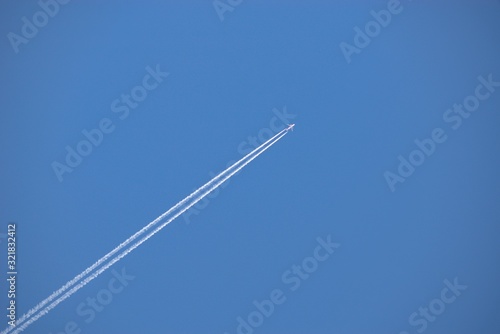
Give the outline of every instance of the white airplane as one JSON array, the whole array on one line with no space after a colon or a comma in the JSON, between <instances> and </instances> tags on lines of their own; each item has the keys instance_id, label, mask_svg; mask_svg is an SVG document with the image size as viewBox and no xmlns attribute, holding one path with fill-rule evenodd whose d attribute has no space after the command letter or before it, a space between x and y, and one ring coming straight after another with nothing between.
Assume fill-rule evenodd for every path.
<instances>
[{"instance_id":1,"label":"white airplane","mask_svg":"<svg viewBox=\"0 0 500 334\"><path fill-rule=\"evenodd\" d=\"M288 127L286 129L287 131L292 130L293 132L293 129L295 125L296 124L288 124Z\"/></svg>"}]
</instances>

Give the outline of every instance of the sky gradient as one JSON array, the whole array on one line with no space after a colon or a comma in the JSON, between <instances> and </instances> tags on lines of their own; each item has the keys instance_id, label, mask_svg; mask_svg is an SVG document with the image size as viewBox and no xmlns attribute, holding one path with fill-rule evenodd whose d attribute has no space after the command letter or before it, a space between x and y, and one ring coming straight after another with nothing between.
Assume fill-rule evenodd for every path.
<instances>
[{"instance_id":1,"label":"sky gradient","mask_svg":"<svg viewBox=\"0 0 500 334\"><path fill-rule=\"evenodd\" d=\"M6 260L7 223L17 222L17 313L21 315L220 171L290 123L298 124L290 133L236 175L215 194L178 219L32 325L23 333L322 333L337 334L384 333L499 333L500 229L499 129L500 121L500 0L421 1L228 1L59 1L3 2L0 12L1 87L0 152L1 165L0 248ZM7 286L1 285L2 308L7 305ZM8 271L2 260L2 278Z\"/></svg>"}]
</instances>

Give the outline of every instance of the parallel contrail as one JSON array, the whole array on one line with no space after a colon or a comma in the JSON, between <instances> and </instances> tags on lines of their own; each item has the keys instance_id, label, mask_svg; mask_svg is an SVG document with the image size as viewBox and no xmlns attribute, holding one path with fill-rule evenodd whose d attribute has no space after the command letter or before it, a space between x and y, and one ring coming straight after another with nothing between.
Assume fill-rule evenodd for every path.
<instances>
[{"instance_id":1,"label":"parallel contrail","mask_svg":"<svg viewBox=\"0 0 500 334\"><path fill-rule=\"evenodd\" d=\"M122 243L91 266L61 287L47 298L38 304L17 320L16 327L9 327L1 333L6 334L13 330L17 333L21 332L60 303L98 276L108 268L128 254L179 216L201 200L257 157L288 133L286 128L274 136L219 174L161 215ZM180 208L182 209L151 232L150 232L123 252L116 256L98 270L93 270L111 257L170 214ZM79 283L67 292L42 310L32 317L32 315L72 286L79 281ZM90 276L80 282L81 278L90 274ZM27 322L22 323L26 318L30 318Z\"/></svg>"},{"instance_id":2,"label":"parallel contrail","mask_svg":"<svg viewBox=\"0 0 500 334\"><path fill-rule=\"evenodd\" d=\"M183 205L189 200L200 193L222 176L237 165L242 162L283 133L287 130L282 130L274 136L252 151L235 163L217 175L205 184L193 192L188 196L158 217L126 240L81 273L65 284L22 316L16 321L16 325L21 323L48 303L58 297L62 293L88 275L96 268L126 246L151 228L174 211ZM9 333L9 331L0 333L3 334Z\"/></svg>"}]
</instances>

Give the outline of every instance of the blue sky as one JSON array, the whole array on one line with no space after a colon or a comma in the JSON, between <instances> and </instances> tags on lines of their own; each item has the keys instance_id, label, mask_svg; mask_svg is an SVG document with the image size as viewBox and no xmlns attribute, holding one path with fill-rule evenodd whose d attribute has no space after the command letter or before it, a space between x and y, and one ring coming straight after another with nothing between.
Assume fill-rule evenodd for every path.
<instances>
[{"instance_id":1,"label":"blue sky","mask_svg":"<svg viewBox=\"0 0 500 334\"><path fill-rule=\"evenodd\" d=\"M487 1L389 1L220 1L231 9L218 14L212 1L92 1L63 3L29 38L23 37L23 24L45 18L40 12L45 1L5 2L0 11L2 38L0 146L1 233L6 233L8 222L17 222L17 311L22 314L224 168L251 146L249 137L265 138L270 128L283 126L282 118L298 126L235 177L188 220L181 217L27 329L26 333L414 333L497 333L499 327L500 193L499 160L500 89L477 78L500 82L500 1ZM66 164L67 147L73 149L104 121L107 132L77 166L57 177L53 162ZM253 302L268 301L275 290L282 292L281 302L255 326L247 323L257 309ZM392 15L385 27L375 22L368 45L356 46L356 26L363 32L381 10ZM428 143L437 128L447 140L434 143L431 155L420 154L415 140ZM331 254L322 247L323 261L315 259L320 238L340 245ZM398 171L401 158L419 163L409 175L403 177ZM305 279L288 271L308 263L317 265ZM474 111L447 112L454 104L475 103ZM122 96L134 91L142 100L127 105ZM93 311L88 301L98 297L107 304ZM388 172L405 180L390 185L385 178ZM341 42L358 50L346 57ZM453 129L450 116L461 118L461 126ZM6 237L0 233L2 252L6 255ZM2 284L2 305L7 305L7 291ZM294 291L288 277L301 284ZM240 328L239 316L247 325Z\"/></svg>"}]
</instances>

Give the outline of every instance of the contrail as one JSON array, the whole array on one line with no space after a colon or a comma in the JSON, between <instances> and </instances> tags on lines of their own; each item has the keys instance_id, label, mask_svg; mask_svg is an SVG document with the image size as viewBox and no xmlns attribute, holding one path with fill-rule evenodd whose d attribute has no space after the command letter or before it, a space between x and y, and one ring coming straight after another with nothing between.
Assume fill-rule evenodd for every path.
<instances>
[{"instance_id":1,"label":"contrail","mask_svg":"<svg viewBox=\"0 0 500 334\"><path fill-rule=\"evenodd\" d=\"M15 328L13 334L19 333L25 329L31 324L47 313L52 309L83 287L92 280L97 277L115 263L127 255L140 245L162 229L171 222L198 202L239 171L258 156L261 154L287 133L285 132L278 136L273 142L269 143L266 147L262 148L267 142L260 146L262 150L257 153L235 169L229 174L216 183L202 194L195 198L191 203L187 205L172 217L163 223L127 249L94 272L88 277L67 292L28 320L20 326ZM229 167L234 167L238 162Z\"/></svg>"},{"instance_id":2,"label":"contrail","mask_svg":"<svg viewBox=\"0 0 500 334\"><path fill-rule=\"evenodd\" d=\"M49 302L54 299L69 288L78 282L84 277L93 271L97 267L138 237L143 234L160 221L166 217L172 212L183 205L189 200L201 192L234 167L252 155L264 146L276 138L286 131L284 129L261 145L219 174L178 203L144 227L119 245L114 249L74 278L66 283L59 289L54 292L47 298L38 304L16 321L16 324L20 324L25 319L41 308Z\"/></svg>"},{"instance_id":3,"label":"contrail","mask_svg":"<svg viewBox=\"0 0 500 334\"><path fill-rule=\"evenodd\" d=\"M242 162L283 133L287 131L284 129L232 165L217 175L205 184L193 192L147 225L116 247L111 251L81 273L65 284L22 316L16 321L16 325L21 323L48 303L58 297L62 293L88 275L96 268L134 240L143 234L174 211L183 205L189 200L196 196L222 176L237 165ZM0 334L5 334L10 331L2 332Z\"/></svg>"},{"instance_id":4,"label":"contrail","mask_svg":"<svg viewBox=\"0 0 500 334\"><path fill-rule=\"evenodd\" d=\"M271 138L215 177L164 213L137 232L99 260L60 288L44 300L31 309L16 322L16 327L9 327L1 333L6 334L13 330L17 333L21 332L60 303L98 276L108 268L128 254L179 216L201 200L257 157L288 133L286 128ZM142 238L120 254L116 256L103 266L96 271L91 272L97 267L111 257L170 214L181 207L184 207L172 217ZM31 316L45 305L50 302L79 281L79 283L63 295L32 317ZM91 273L89 277L80 282L81 278ZM21 324L26 318L31 318L22 324Z\"/></svg>"}]
</instances>

